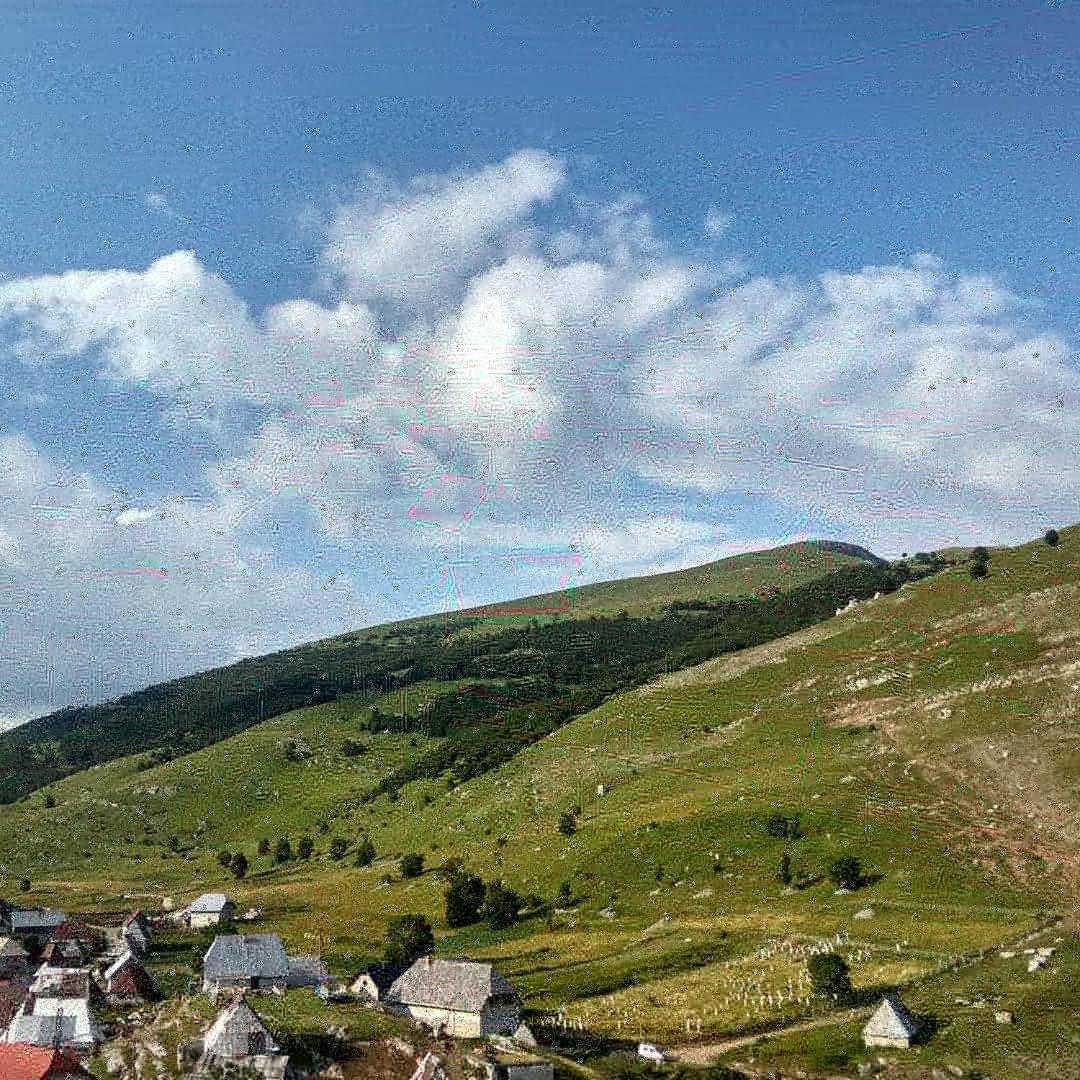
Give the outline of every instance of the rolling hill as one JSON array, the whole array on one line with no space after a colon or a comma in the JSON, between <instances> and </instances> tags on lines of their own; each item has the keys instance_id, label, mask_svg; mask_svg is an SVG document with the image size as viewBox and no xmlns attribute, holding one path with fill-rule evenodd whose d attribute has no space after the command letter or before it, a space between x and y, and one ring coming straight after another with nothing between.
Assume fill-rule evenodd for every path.
<instances>
[{"instance_id":1,"label":"rolling hill","mask_svg":"<svg viewBox=\"0 0 1080 1080\"><path fill-rule=\"evenodd\" d=\"M362 630L160 684L100 705L66 709L32 721L0 737L0 802L8 802L57 778L134 753L154 751L158 761L188 753L290 710L347 696L375 696L418 679L484 678L489 670L506 669L502 656L522 647L548 653L566 646L567 622L593 622L619 614L635 624L620 626L621 638L654 636L650 623L676 601L720 602L798 588L845 569L882 572L882 561L861 548L828 542L810 542L735 557L680 572L599 584L476 610L426 617ZM538 693L516 681L516 698L522 701L551 697L548 686Z\"/></svg>"},{"instance_id":2,"label":"rolling hill","mask_svg":"<svg viewBox=\"0 0 1080 1080\"><path fill-rule=\"evenodd\" d=\"M608 1070L608 1051L643 1037L675 1045L688 1060L721 1059L834 1077L872 1059L857 1040L860 1020L811 998L805 985L805 956L831 947L846 956L860 1000L871 1002L887 987L935 1022L936 1034L924 1046L888 1053L890 1077L927 1077L933 1068L1018 1080L1035 1075L1080 1076L1080 1046L1073 1026L1080 999L1080 527L1062 531L1056 548L1040 542L991 551L987 577L975 580L961 561L796 629L670 668L511 748L509 758L458 772L415 769L450 745L455 734L432 734L423 722L443 696L460 697L462 682L423 677L380 697L361 692L275 716L176 759L147 767L144 754L118 758L58 780L0 812L0 857L10 877L32 879L31 898L85 910L136 895L149 905L219 886L266 910L266 926L280 930L294 947L322 946L331 966L341 973L377 956L388 918L407 910L426 914L436 928L438 952L495 961L523 989L537 1032ZM443 882L432 869L453 859L540 901L514 927L449 929L443 919ZM668 596L648 620L653 634L672 621L700 627L747 611L710 605L722 599ZM312 836L311 858L279 865L257 853L258 840ZM820 593L831 575L751 603L774 617ZM863 877L854 891L839 890L827 879L829 866L841 855L860 859ZM235 883L216 859L219 850L244 850L252 869ZM721 623L656 656L687 655L709 643ZM1056 950L1049 967L1028 972L1023 949L1045 945ZM396 861L404 852L424 854L428 870L403 880ZM769 818L799 816L797 837L771 834ZM601 667L613 666L607 638L588 638L579 651L601 648ZM375 843L374 864L354 866L361 837ZM635 627L635 615L597 620L615 632ZM789 887L776 880L782 855L792 865ZM343 859L328 854L334 836L349 843ZM365 1016L344 1014L358 1035L369 1021ZM570 836L556 828L568 812L577 824ZM495 713L476 726L502 735ZM776 1030L776 1038L756 1043L745 1036ZM995 1023L995 1012L1008 1010L1016 1024Z\"/></svg>"}]
</instances>

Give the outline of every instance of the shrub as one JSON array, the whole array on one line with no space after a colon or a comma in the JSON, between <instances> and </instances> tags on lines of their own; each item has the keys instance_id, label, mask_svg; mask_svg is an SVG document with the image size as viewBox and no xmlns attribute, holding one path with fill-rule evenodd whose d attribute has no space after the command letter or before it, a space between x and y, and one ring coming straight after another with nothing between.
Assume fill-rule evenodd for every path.
<instances>
[{"instance_id":1,"label":"shrub","mask_svg":"<svg viewBox=\"0 0 1080 1080\"><path fill-rule=\"evenodd\" d=\"M800 825L800 814L789 816L779 812L774 812L767 820L765 828L768 835L773 838L790 839L798 839L803 835Z\"/></svg>"},{"instance_id":2,"label":"shrub","mask_svg":"<svg viewBox=\"0 0 1080 1080\"><path fill-rule=\"evenodd\" d=\"M573 898L572 886L570 880L564 880L560 885L558 895L558 900L559 906L565 908L570 906Z\"/></svg>"},{"instance_id":3,"label":"shrub","mask_svg":"<svg viewBox=\"0 0 1080 1080\"><path fill-rule=\"evenodd\" d=\"M314 851L314 842L311 837L305 836L300 839L298 846L298 854L301 859L305 860L310 859Z\"/></svg>"},{"instance_id":4,"label":"shrub","mask_svg":"<svg viewBox=\"0 0 1080 1080\"><path fill-rule=\"evenodd\" d=\"M219 852L217 859L218 863L223 867L227 867L230 865L232 858L232 852L225 850Z\"/></svg>"},{"instance_id":5,"label":"shrub","mask_svg":"<svg viewBox=\"0 0 1080 1080\"><path fill-rule=\"evenodd\" d=\"M230 863L230 869L236 879L240 879L244 878L248 870L248 861L242 852L237 852L232 855Z\"/></svg>"},{"instance_id":6,"label":"shrub","mask_svg":"<svg viewBox=\"0 0 1080 1080\"><path fill-rule=\"evenodd\" d=\"M409 966L422 956L429 954L434 949L434 937L432 929L426 918L419 914L406 914L391 919L388 925L383 957L387 963L403 967Z\"/></svg>"},{"instance_id":7,"label":"shrub","mask_svg":"<svg viewBox=\"0 0 1080 1080\"><path fill-rule=\"evenodd\" d=\"M844 958L834 952L812 956L807 962L807 970L810 977L812 989L818 995L831 998L838 1003L842 1003L850 999L852 992L849 967Z\"/></svg>"},{"instance_id":8,"label":"shrub","mask_svg":"<svg viewBox=\"0 0 1080 1080\"><path fill-rule=\"evenodd\" d=\"M334 837L331 842L329 851L331 856L334 860L340 860L345 856L347 849L347 842L345 838L339 837Z\"/></svg>"},{"instance_id":9,"label":"shrub","mask_svg":"<svg viewBox=\"0 0 1080 1080\"><path fill-rule=\"evenodd\" d=\"M505 886L501 881L497 880L487 884L483 905L480 914L492 930L502 930L517 922L519 911L524 904L519 894Z\"/></svg>"},{"instance_id":10,"label":"shrub","mask_svg":"<svg viewBox=\"0 0 1080 1080\"><path fill-rule=\"evenodd\" d=\"M557 827L558 831L564 836L569 837L575 834L577 830L577 822L573 812L567 811L560 815Z\"/></svg>"},{"instance_id":11,"label":"shrub","mask_svg":"<svg viewBox=\"0 0 1080 1080\"><path fill-rule=\"evenodd\" d=\"M988 565L984 562L973 562L969 568L969 573L972 579L981 579L988 577Z\"/></svg>"},{"instance_id":12,"label":"shrub","mask_svg":"<svg viewBox=\"0 0 1080 1080\"><path fill-rule=\"evenodd\" d=\"M1053 547L1057 546L1060 540L1059 532L1055 529L1049 528L1044 535L1044 540L1047 545Z\"/></svg>"},{"instance_id":13,"label":"shrub","mask_svg":"<svg viewBox=\"0 0 1080 1080\"><path fill-rule=\"evenodd\" d=\"M342 751L344 755L352 757L363 755L369 751L369 747L367 743L362 740L354 738L346 738L342 746Z\"/></svg>"},{"instance_id":14,"label":"shrub","mask_svg":"<svg viewBox=\"0 0 1080 1080\"><path fill-rule=\"evenodd\" d=\"M23 892L29 892L31 888L31 882L29 878L25 878L20 881L19 889Z\"/></svg>"},{"instance_id":15,"label":"shrub","mask_svg":"<svg viewBox=\"0 0 1080 1080\"><path fill-rule=\"evenodd\" d=\"M292 762L301 762L312 757L312 750L303 739L291 738L285 743L285 755L287 759Z\"/></svg>"},{"instance_id":16,"label":"shrub","mask_svg":"<svg viewBox=\"0 0 1080 1080\"><path fill-rule=\"evenodd\" d=\"M271 850L271 845L269 839L264 838L259 840L258 845L258 854L261 856L266 856L270 854Z\"/></svg>"},{"instance_id":17,"label":"shrub","mask_svg":"<svg viewBox=\"0 0 1080 1080\"><path fill-rule=\"evenodd\" d=\"M484 883L478 875L462 871L458 871L454 874L444 895L446 925L452 928L458 928L470 925L479 921L481 908L484 903L486 890Z\"/></svg>"},{"instance_id":18,"label":"shrub","mask_svg":"<svg viewBox=\"0 0 1080 1080\"><path fill-rule=\"evenodd\" d=\"M403 878L410 879L419 877L423 873L424 865L424 857L421 853L411 852L402 856L399 863L400 872Z\"/></svg>"},{"instance_id":19,"label":"shrub","mask_svg":"<svg viewBox=\"0 0 1080 1080\"><path fill-rule=\"evenodd\" d=\"M286 838L281 838L277 843L274 854L275 863L282 864L292 860L292 850L290 841Z\"/></svg>"},{"instance_id":20,"label":"shrub","mask_svg":"<svg viewBox=\"0 0 1080 1080\"><path fill-rule=\"evenodd\" d=\"M777 874L777 879L780 884L787 886L791 884L793 877L791 867L791 858L788 853L784 853L781 858Z\"/></svg>"},{"instance_id":21,"label":"shrub","mask_svg":"<svg viewBox=\"0 0 1080 1080\"><path fill-rule=\"evenodd\" d=\"M357 867L364 867L370 865L374 860L376 856L376 851L373 843L369 836L365 834L358 847L355 863Z\"/></svg>"},{"instance_id":22,"label":"shrub","mask_svg":"<svg viewBox=\"0 0 1080 1080\"><path fill-rule=\"evenodd\" d=\"M47 808L54 808L56 805L56 801L55 797L51 794L46 794L44 801L44 806Z\"/></svg>"},{"instance_id":23,"label":"shrub","mask_svg":"<svg viewBox=\"0 0 1080 1080\"><path fill-rule=\"evenodd\" d=\"M175 852L179 850L180 844L179 838L175 835L168 838L167 845L169 850Z\"/></svg>"},{"instance_id":24,"label":"shrub","mask_svg":"<svg viewBox=\"0 0 1080 1080\"><path fill-rule=\"evenodd\" d=\"M856 856L841 856L831 864L828 869L829 878L837 887L847 889L857 889L862 882L862 870L860 861Z\"/></svg>"}]
</instances>

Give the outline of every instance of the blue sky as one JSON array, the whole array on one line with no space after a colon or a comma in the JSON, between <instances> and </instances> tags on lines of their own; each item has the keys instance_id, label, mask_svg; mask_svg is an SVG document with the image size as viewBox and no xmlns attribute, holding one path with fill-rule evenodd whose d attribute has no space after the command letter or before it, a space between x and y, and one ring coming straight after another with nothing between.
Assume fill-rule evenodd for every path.
<instances>
[{"instance_id":1,"label":"blue sky","mask_svg":"<svg viewBox=\"0 0 1080 1080\"><path fill-rule=\"evenodd\" d=\"M581 581L696 563L733 551L813 534L854 540L886 554L950 543L1017 540L1069 519L1075 462L1078 251L1075 121L1080 100L1080 9L1069 3L714 5L507 6L481 3L385 5L39 4L5 13L0 74L0 435L5 441L0 540L0 714L9 717L447 602L451 566L464 599L477 603L558 585L557 561L515 559L522 550L582 551Z\"/></svg>"}]
</instances>

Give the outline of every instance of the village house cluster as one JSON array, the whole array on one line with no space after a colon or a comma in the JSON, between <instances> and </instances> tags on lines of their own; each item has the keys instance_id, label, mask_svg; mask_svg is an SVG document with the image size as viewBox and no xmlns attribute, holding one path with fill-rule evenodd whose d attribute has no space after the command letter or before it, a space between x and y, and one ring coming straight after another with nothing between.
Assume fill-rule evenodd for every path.
<instances>
[{"instance_id":1,"label":"village house cluster","mask_svg":"<svg viewBox=\"0 0 1080 1080\"><path fill-rule=\"evenodd\" d=\"M100 1016L106 1009L139 1006L161 999L159 988L143 961L153 948L155 930L170 923L192 930L220 929L202 957L201 990L212 997L221 1011L202 1035L179 1044L176 1063L182 1072L193 1077L217 1075L224 1069L243 1069L266 1080L292 1080L300 1075L290 1068L289 1056L259 1013L257 997L308 986L325 1000L346 1000L404 1017L439 1035L484 1042L466 1058L485 1080L552 1080L552 1064L531 1051L537 1043L522 1020L522 1000L512 985L489 964L424 956L404 969L376 963L348 980L332 979L318 956L288 953L279 934L234 932L236 921L254 921L261 912L237 913L236 905L222 893L207 893L180 910L151 918L142 912L101 912L74 916L44 908L0 908L0 1078L8 1080L70 1080L91 1076L84 1063L108 1038ZM438 1080L446 1075L438 1056L429 1052L418 1061L413 1080Z\"/></svg>"}]
</instances>

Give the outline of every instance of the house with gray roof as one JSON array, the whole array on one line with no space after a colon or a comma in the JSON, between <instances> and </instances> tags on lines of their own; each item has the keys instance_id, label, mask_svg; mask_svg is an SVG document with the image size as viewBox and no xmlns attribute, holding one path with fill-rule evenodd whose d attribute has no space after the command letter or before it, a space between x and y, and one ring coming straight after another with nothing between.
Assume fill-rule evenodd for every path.
<instances>
[{"instance_id":1,"label":"house with gray roof","mask_svg":"<svg viewBox=\"0 0 1080 1080\"><path fill-rule=\"evenodd\" d=\"M277 934L221 935L216 938L203 958L203 987L206 992L234 989L260 990L287 987L290 973L290 961L281 939Z\"/></svg>"},{"instance_id":2,"label":"house with gray roof","mask_svg":"<svg viewBox=\"0 0 1080 1080\"><path fill-rule=\"evenodd\" d=\"M428 956L419 959L396 979L382 999L388 1010L422 1023L436 1031L463 1038L479 1038L494 1034L512 1035L521 1023L522 1002L514 987L489 964L435 958Z\"/></svg>"},{"instance_id":3,"label":"house with gray roof","mask_svg":"<svg viewBox=\"0 0 1080 1080\"><path fill-rule=\"evenodd\" d=\"M198 897L185 909L183 916L190 928L195 929L230 923L235 920L236 912L235 904L224 893L207 893Z\"/></svg>"},{"instance_id":4,"label":"house with gray roof","mask_svg":"<svg viewBox=\"0 0 1080 1080\"><path fill-rule=\"evenodd\" d=\"M17 939L25 944L29 942L40 947L51 939L56 930L66 921L66 915L62 911L40 908L31 908L23 909L13 908L8 912L5 922L5 928L9 935Z\"/></svg>"},{"instance_id":5,"label":"house with gray roof","mask_svg":"<svg viewBox=\"0 0 1080 1080\"><path fill-rule=\"evenodd\" d=\"M182 1071L192 1071L198 1075L212 1068L233 1066L250 1069L265 1080L281 1080L286 1075L288 1057L280 1053L280 1047L262 1020L238 993L232 1001L218 1016L202 1038L183 1043L178 1050L178 1063Z\"/></svg>"},{"instance_id":6,"label":"house with gray roof","mask_svg":"<svg viewBox=\"0 0 1080 1080\"><path fill-rule=\"evenodd\" d=\"M10 1023L4 1039L9 1043L26 1043L38 1046L52 1046L91 1052L104 1040L104 1035L95 1018L88 1001L80 998L28 998L23 1008Z\"/></svg>"},{"instance_id":7,"label":"house with gray roof","mask_svg":"<svg viewBox=\"0 0 1080 1080\"><path fill-rule=\"evenodd\" d=\"M920 1031L920 1023L909 1011L896 994L890 993L883 1000L863 1029L863 1042L868 1047L908 1048L917 1038Z\"/></svg>"}]
</instances>

